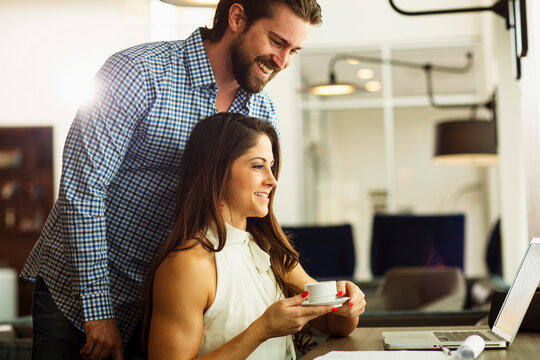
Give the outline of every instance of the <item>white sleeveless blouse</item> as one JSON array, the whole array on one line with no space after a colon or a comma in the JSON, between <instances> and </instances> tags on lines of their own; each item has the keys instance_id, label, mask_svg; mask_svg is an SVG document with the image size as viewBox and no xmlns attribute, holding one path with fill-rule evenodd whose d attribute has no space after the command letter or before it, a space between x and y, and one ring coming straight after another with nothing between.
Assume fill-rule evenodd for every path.
<instances>
[{"instance_id":1,"label":"white sleeveless blouse","mask_svg":"<svg viewBox=\"0 0 540 360\"><path fill-rule=\"evenodd\" d=\"M249 233L235 228L227 224L227 235L226 244L222 250L215 253L215 257L217 272L217 285L215 298L212 304L203 317L204 322L203 333L199 356L206 354L218 348L243 331L267 309L270 305L284 297L276 282L271 266L269 255L258 246ZM259 345L247 359L251 360L262 359L296 359L292 336L283 337L272 338ZM217 247L218 241L214 231L210 229L206 235L207 239Z\"/></svg>"}]
</instances>

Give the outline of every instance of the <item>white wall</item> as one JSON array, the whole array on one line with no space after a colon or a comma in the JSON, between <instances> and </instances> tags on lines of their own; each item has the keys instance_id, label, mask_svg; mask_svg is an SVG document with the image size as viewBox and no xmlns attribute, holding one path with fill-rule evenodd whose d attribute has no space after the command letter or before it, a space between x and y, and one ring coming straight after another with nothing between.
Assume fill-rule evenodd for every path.
<instances>
[{"instance_id":1,"label":"white wall","mask_svg":"<svg viewBox=\"0 0 540 360\"><path fill-rule=\"evenodd\" d=\"M323 23L321 27L315 28L306 43L306 47L333 47L348 46L355 47L366 46L371 44L380 45L384 43L392 43L413 41L418 43L436 41L441 38L468 38L481 35L481 22L478 15L446 15L415 17L409 17L400 15L391 8L387 0L319 0L323 14ZM462 0L454 0L450 2L443 0L423 0L403 1L394 1L409 11L454 7L467 7L480 4L480 1Z\"/></svg>"},{"instance_id":2,"label":"white wall","mask_svg":"<svg viewBox=\"0 0 540 360\"><path fill-rule=\"evenodd\" d=\"M520 81L516 80L512 70L512 64L510 34L505 28L503 19L492 17L490 21L492 27L488 37L489 41L493 42L492 66L495 73L493 84L497 89L497 120L500 166L499 164L501 224L503 267L504 277L507 282L511 282L518 266L528 240L525 177L523 146Z\"/></svg>"},{"instance_id":3,"label":"white wall","mask_svg":"<svg viewBox=\"0 0 540 360\"><path fill-rule=\"evenodd\" d=\"M95 0L89 1L35 0L3 0L0 4L0 45L3 54L0 58L0 69L3 86L0 87L0 126L54 126L54 175L55 192L59 182L62 148L70 124L76 112L79 103L92 86L92 79L99 68L111 54L121 49L149 40L148 6L143 1Z\"/></svg>"},{"instance_id":4,"label":"white wall","mask_svg":"<svg viewBox=\"0 0 540 360\"><path fill-rule=\"evenodd\" d=\"M523 236L517 239L517 243L518 249L524 249L526 242L531 237L536 237L540 236L540 188L538 184L540 181L540 105L539 101L540 95L540 27L537 22L540 17L540 3L537 1L527 1L527 10L529 42L529 51L526 58L522 60L524 78L519 84L521 92L521 109L523 116L523 135L525 166L526 170L525 174L527 186L527 223L528 229L526 238ZM516 259L505 259L505 265L508 261L511 265L517 266ZM513 245L505 244L509 248Z\"/></svg>"},{"instance_id":5,"label":"white wall","mask_svg":"<svg viewBox=\"0 0 540 360\"><path fill-rule=\"evenodd\" d=\"M301 110L298 105L300 101L298 92L289 90L300 88L300 82L298 76L298 61L295 61L287 70L282 72L273 80L269 84L266 89L276 103L280 117L280 138L282 153L282 164L281 173L276 194L275 205L276 216L280 222L290 224L298 223L302 221L301 212L303 199L302 184L302 157L301 138L302 134L300 126L301 124Z\"/></svg>"}]
</instances>

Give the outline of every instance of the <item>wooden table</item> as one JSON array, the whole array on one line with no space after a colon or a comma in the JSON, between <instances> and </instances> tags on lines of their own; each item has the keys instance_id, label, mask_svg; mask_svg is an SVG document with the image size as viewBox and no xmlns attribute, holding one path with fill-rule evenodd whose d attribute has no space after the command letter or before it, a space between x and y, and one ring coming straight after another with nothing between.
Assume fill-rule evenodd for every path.
<instances>
[{"instance_id":1,"label":"wooden table","mask_svg":"<svg viewBox=\"0 0 540 360\"><path fill-rule=\"evenodd\" d=\"M476 326L461 326L459 327L388 327L372 327L356 328L353 333L346 337L330 337L310 352L301 358L303 360L310 360L334 350L339 351L384 350L381 333L382 331L405 330L440 329L485 329L488 327ZM510 347L507 349L498 350L494 349L484 350L481 355L476 359L481 360L525 360L540 359L540 333L532 333L520 332Z\"/></svg>"}]
</instances>

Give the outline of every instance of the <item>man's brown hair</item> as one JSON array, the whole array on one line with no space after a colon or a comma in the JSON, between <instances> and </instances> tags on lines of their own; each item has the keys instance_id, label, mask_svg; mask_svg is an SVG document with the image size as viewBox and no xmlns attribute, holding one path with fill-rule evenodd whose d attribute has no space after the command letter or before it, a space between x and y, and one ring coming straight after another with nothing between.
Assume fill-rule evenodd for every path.
<instances>
[{"instance_id":1,"label":"man's brown hair","mask_svg":"<svg viewBox=\"0 0 540 360\"><path fill-rule=\"evenodd\" d=\"M202 38L214 42L219 41L223 36L228 25L228 20L229 10L232 5L237 3L243 6L247 21L245 30L249 29L250 26L258 20L265 18L270 18L274 17L277 6L282 5L288 6L297 16L313 25L317 25L322 22L321 9L316 0L221 0L217 6L213 22L213 27L210 29L206 27L201 29Z\"/></svg>"}]
</instances>

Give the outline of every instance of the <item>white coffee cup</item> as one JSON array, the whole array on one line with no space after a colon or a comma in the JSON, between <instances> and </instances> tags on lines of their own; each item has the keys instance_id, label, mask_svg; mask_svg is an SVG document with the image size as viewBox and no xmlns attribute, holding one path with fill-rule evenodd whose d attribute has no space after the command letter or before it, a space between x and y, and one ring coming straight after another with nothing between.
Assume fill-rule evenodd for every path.
<instances>
[{"instance_id":1,"label":"white coffee cup","mask_svg":"<svg viewBox=\"0 0 540 360\"><path fill-rule=\"evenodd\" d=\"M331 301L335 300L337 293L337 288L336 281L324 281L320 282L305 284L305 290L308 291L308 295L307 299L310 303L314 303Z\"/></svg>"}]
</instances>

